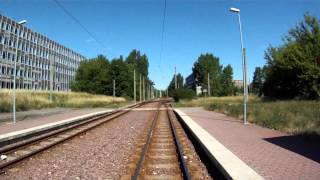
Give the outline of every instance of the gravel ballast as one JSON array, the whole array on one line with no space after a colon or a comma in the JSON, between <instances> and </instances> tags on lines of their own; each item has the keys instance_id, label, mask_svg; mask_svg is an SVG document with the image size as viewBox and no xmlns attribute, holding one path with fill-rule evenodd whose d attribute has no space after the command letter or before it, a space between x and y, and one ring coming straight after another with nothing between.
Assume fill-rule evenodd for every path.
<instances>
[{"instance_id":1,"label":"gravel ballast","mask_svg":"<svg viewBox=\"0 0 320 180\"><path fill-rule=\"evenodd\" d=\"M87 132L88 133L83 134L29 158L7 169L0 175L0 179L119 179L121 174L125 169L133 150L138 137L139 137L148 124L147 122L151 120L155 112L153 111L132 111L114 120ZM156 102L145 106L150 107L156 107Z\"/></svg>"}]
</instances>

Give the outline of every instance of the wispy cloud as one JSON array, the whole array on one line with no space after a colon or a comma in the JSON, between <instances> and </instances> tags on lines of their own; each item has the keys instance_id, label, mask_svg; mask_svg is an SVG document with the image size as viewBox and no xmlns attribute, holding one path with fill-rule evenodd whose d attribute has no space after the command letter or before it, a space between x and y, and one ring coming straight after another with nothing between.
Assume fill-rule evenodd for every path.
<instances>
[{"instance_id":1,"label":"wispy cloud","mask_svg":"<svg viewBox=\"0 0 320 180\"><path fill-rule=\"evenodd\" d=\"M90 38L86 40L87 43L91 43L95 41L93 38Z\"/></svg>"}]
</instances>

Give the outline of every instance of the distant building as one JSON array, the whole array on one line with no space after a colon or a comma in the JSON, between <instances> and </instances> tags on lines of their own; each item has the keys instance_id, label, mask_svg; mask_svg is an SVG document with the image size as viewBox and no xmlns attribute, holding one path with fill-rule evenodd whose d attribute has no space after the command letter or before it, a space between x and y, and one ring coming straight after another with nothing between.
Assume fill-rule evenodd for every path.
<instances>
[{"instance_id":1,"label":"distant building","mask_svg":"<svg viewBox=\"0 0 320 180\"><path fill-rule=\"evenodd\" d=\"M243 80L234 80L234 82L235 86L239 88L243 87Z\"/></svg>"},{"instance_id":2,"label":"distant building","mask_svg":"<svg viewBox=\"0 0 320 180\"><path fill-rule=\"evenodd\" d=\"M189 89L191 89L195 91L196 93L196 95L200 95L202 93L201 86L200 87L196 78L193 73L189 75L186 79L186 87Z\"/></svg>"},{"instance_id":3,"label":"distant building","mask_svg":"<svg viewBox=\"0 0 320 180\"><path fill-rule=\"evenodd\" d=\"M49 90L52 85L53 90L64 91L69 91L71 82L74 80L76 71L81 61L85 60L85 57L62 45L56 42L51 40L47 37L36 32L22 25L20 25L15 21L0 14L0 88L7 88L11 89L13 87L14 63L17 58L16 67L16 87L20 89L45 90Z\"/></svg>"}]
</instances>

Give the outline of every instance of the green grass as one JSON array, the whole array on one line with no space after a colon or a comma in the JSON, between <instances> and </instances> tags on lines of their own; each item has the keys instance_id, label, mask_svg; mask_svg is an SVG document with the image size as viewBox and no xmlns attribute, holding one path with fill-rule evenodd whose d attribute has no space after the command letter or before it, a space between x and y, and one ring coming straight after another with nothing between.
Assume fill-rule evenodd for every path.
<instances>
[{"instance_id":1,"label":"green grass","mask_svg":"<svg viewBox=\"0 0 320 180\"><path fill-rule=\"evenodd\" d=\"M33 109L37 109L59 107L84 108L85 107L117 107L123 105L127 102L124 98L118 97L113 99L113 97L109 96L88 94L88 93L63 92L53 92L53 100L51 103L49 99L51 92L45 91L16 90L16 107L17 111L23 111ZM0 112L12 112L12 90L1 89L0 92Z\"/></svg>"},{"instance_id":2,"label":"green grass","mask_svg":"<svg viewBox=\"0 0 320 180\"><path fill-rule=\"evenodd\" d=\"M318 101L264 101L257 97L251 96L248 103L248 118L249 122L253 123L273 129L279 130L290 134L301 135L313 136L320 137L320 102ZM176 104L176 106L184 107L186 106L197 107L201 106L209 110L218 112L241 119L243 118L243 98L240 96L236 96L234 97L221 97L199 98L189 101L182 101Z\"/></svg>"}]
</instances>

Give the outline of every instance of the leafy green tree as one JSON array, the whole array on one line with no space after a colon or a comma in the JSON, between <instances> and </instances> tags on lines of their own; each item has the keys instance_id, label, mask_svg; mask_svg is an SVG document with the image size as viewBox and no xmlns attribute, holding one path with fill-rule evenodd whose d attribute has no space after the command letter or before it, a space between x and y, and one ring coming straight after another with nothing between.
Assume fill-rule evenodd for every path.
<instances>
[{"instance_id":1,"label":"leafy green tree","mask_svg":"<svg viewBox=\"0 0 320 180\"><path fill-rule=\"evenodd\" d=\"M129 65L122 59L124 58L120 56L120 58L113 59L110 64L109 78L108 85L108 92L113 92L113 80L115 80L115 84L116 96L128 97L132 97L133 94L131 86L132 86L132 82L133 82L131 78L133 76L129 73Z\"/></svg>"},{"instance_id":2,"label":"leafy green tree","mask_svg":"<svg viewBox=\"0 0 320 180\"><path fill-rule=\"evenodd\" d=\"M262 91L263 89L263 85L265 81L265 68L257 67L256 66L254 73L252 84L253 93L258 94L260 97L263 93Z\"/></svg>"},{"instance_id":3,"label":"leafy green tree","mask_svg":"<svg viewBox=\"0 0 320 180\"><path fill-rule=\"evenodd\" d=\"M131 51L126 59L126 63L130 64L129 65L129 72L130 74L131 72L132 76L130 76L132 80L131 82L133 82L133 74L134 68L136 72L136 85L137 99L140 99L140 87L139 89L140 83L140 75L146 79L146 84L151 85L149 84L154 85L154 84L150 79L149 81L148 74L149 74L148 71L149 65L148 58L145 54L141 55L140 51L134 49L134 50ZM133 84L131 84L131 88L133 89Z\"/></svg>"},{"instance_id":4,"label":"leafy green tree","mask_svg":"<svg viewBox=\"0 0 320 180\"><path fill-rule=\"evenodd\" d=\"M176 75L177 81L177 89L184 88L184 84L183 83L184 79L182 75L179 73ZM172 96L172 94L175 89L175 78L174 75L168 87L168 91L170 96Z\"/></svg>"},{"instance_id":5,"label":"leafy green tree","mask_svg":"<svg viewBox=\"0 0 320 180\"><path fill-rule=\"evenodd\" d=\"M231 66L232 65L226 65L228 66L224 67L221 76L221 85L222 89L219 95L224 96L233 95L234 88L233 77L233 70Z\"/></svg>"},{"instance_id":6,"label":"leafy green tree","mask_svg":"<svg viewBox=\"0 0 320 180\"><path fill-rule=\"evenodd\" d=\"M208 79L208 74L209 72L210 80L210 87L211 95L216 96L220 95L221 90L222 90L220 77L221 73L222 67L219 62L219 58L207 53L208 54L201 54L198 58L193 67L193 73L198 80L200 85L204 88L207 89Z\"/></svg>"},{"instance_id":7,"label":"leafy green tree","mask_svg":"<svg viewBox=\"0 0 320 180\"><path fill-rule=\"evenodd\" d=\"M133 97L134 82L133 81L134 77L133 74L134 68L136 71L137 99L139 99L139 78L140 74L145 78L146 86L154 85L154 83L149 79L148 74L148 67L149 65L147 56L144 53L142 56L138 50L133 50L124 61L123 56L113 59L110 63L104 56L100 55L98 57L81 62L80 66L77 70L75 80L72 84L71 89L74 91L78 91L99 94L113 95L113 79L116 83L116 96Z\"/></svg>"},{"instance_id":8,"label":"leafy green tree","mask_svg":"<svg viewBox=\"0 0 320 180\"><path fill-rule=\"evenodd\" d=\"M298 98L315 99L320 97L320 67L317 61L320 57L320 24L318 19L307 14L304 17L304 21L300 22L295 28L291 29L286 37L282 46L276 48L274 47L269 47L265 54L265 57L267 61L266 70L266 79L262 89L265 96L275 98Z\"/></svg>"},{"instance_id":9,"label":"leafy green tree","mask_svg":"<svg viewBox=\"0 0 320 180\"><path fill-rule=\"evenodd\" d=\"M110 64L106 57L102 55L98 55L98 57L81 62L79 67L78 68L76 73L75 80L72 84L71 87L72 91L85 92L96 94L108 94L105 90L107 85L107 79L110 68Z\"/></svg>"}]
</instances>

